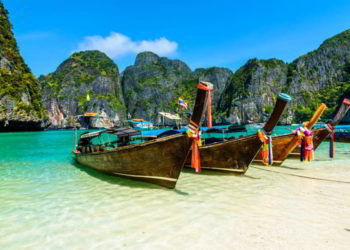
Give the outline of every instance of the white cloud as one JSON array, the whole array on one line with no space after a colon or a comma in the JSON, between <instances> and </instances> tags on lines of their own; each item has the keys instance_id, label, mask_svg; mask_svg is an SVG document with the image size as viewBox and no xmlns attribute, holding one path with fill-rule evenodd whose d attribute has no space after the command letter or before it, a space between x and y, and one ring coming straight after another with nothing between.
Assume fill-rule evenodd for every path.
<instances>
[{"instance_id":1,"label":"white cloud","mask_svg":"<svg viewBox=\"0 0 350 250\"><path fill-rule=\"evenodd\" d=\"M110 57L114 59L120 58L128 54L136 54L145 51L151 51L161 56L169 55L173 54L177 49L178 45L175 41L170 41L164 37L158 38L160 39L151 40L133 41L128 37L120 33L111 32L109 36L105 37L97 36L90 36L84 37L83 41L78 44L78 51L89 50L97 50L101 51L105 53Z\"/></svg>"}]
</instances>

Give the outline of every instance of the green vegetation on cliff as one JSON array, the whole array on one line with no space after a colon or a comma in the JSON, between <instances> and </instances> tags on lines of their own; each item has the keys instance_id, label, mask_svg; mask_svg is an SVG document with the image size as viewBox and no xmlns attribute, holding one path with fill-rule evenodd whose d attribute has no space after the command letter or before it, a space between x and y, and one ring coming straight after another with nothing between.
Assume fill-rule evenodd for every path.
<instances>
[{"instance_id":1,"label":"green vegetation on cliff","mask_svg":"<svg viewBox=\"0 0 350 250\"><path fill-rule=\"evenodd\" d=\"M155 121L159 115L158 112L163 111L173 111L178 108L177 101L180 96L183 96L185 100L191 104L192 98L192 89L195 90L195 86L188 86L186 79L191 78L191 70L186 64L178 60L171 60L165 57L161 57L151 52L143 52L137 55L134 65L126 68L123 74L122 85L125 102L128 112L134 117L147 119Z\"/></svg>"},{"instance_id":2,"label":"green vegetation on cliff","mask_svg":"<svg viewBox=\"0 0 350 250\"><path fill-rule=\"evenodd\" d=\"M288 76L288 90L295 94L295 89L299 88L299 95L301 99L295 109L295 120L299 122L307 120L317 108L320 103L324 103L328 106L328 110L323 114L322 119L332 119L338 106L344 98L350 98L350 30L345 31L324 41L318 49L302 56L289 65Z\"/></svg>"},{"instance_id":3,"label":"green vegetation on cliff","mask_svg":"<svg viewBox=\"0 0 350 250\"><path fill-rule=\"evenodd\" d=\"M3 3L0 0L0 83L0 119L17 119L19 117L29 120L35 120L37 121L43 119L46 113L41 103L40 89L34 76L20 55L16 40L12 32L12 26L9 21L8 12L4 7ZM2 99L11 100L12 105L7 105L1 101ZM8 117L9 113L11 117Z\"/></svg>"},{"instance_id":4,"label":"green vegetation on cliff","mask_svg":"<svg viewBox=\"0 0 350 250\"><path fill-rule=\"evenodd\" d=\"M309 119L317 108L321 103L325 103L328 107L321 119L332 119L335 114L337 108L344 98L350 98L350 62L347 62L343 68L343 81L337 81L333 83L330 87L323 88L318 91L301 91L301 96L303 97L304 103L297 106L295 110L295 117L296 121L305 121Z\"/></svg>"},{"instance_id":5,"label":"green vegetation on cliff","mask_svg":"<svg viewBox=\"0 0 350 250\"><path fill-rule=\"evenodd\" d=\"M256 120L256 114L263 112L267 114L271 112L272 101L278 93L283 92L289 94L294 98L288 108L288 122L303 122L309 119L321 102L325 103L329 108L322 117L322 119L332 119L339 103L345 98L349 98L350 90L350 30L347 30L327 40L317 49L298 58L288 65L282 61L275 59L264 60L252 59L236 71L222 93L219 104L219 112L227 117L233 117L236 115L249 119Z\"/></svg>"},{"instance_id":6,"label":"green vegetation on cliff","mask_svg":"<svg viewBox=\"0 0 350 250\"><path fill-rule=\"evenodd\" d=\"M335 36L324 41L320 47L320 48L339 47L344 47L349 48L350 46L350 29L347 30Z\"/></svg>"},{"instance_id":7,"label":"green vegetation on cliff","mask_svg":"<svg viewBox=\"0 0 350 250\"><path fill-rule=\"evenodd\" d=\"M179 84L175 87L173 98L169 100L168 105L166 105L165 109L171 111L179 109L179 98L182 98L188 105L190 111L192 107L193 107L196 96L196 86L199 80L191 78L185 78L187 79L182 79Z\"/></svg>"},{"instance_id":8,"label":"green vegetation on cliff","mask_svg":"<svg viewBox=\"0 0 350 250\"><path fill-rule=\"evenodd\" d=\"M249 112L244 112L247 119L252 120L255 115L254 112L262 112L267 114L271 113L276 96L281 90L285 83L286 79L285 75L287 70L287 66L283 61L275 59L261 60L255 58L247 61L245 65L239 68L233 75L230 80L226 85L225 89L222 94L219 103L219 112L224 116L229 117L234 109L239 110L237 115L242 119L244 115L240 113L250 105L256 105L252 110L252 106ZM255 121L261 122L262 116ZM265 100L258 100L265 98Z\"/></svg>"},{"instance_id":9,"label":"green vegetation on cliff","mask_svg":"<svg viewBox=\"0 0 350 250\"><path fill-rule=\"evenodd\" d=\"M99 105L95 103L99 100L107 102L110 109L119 110L125 110L121 96L121 89L119 85L119 72L116 64L102 52L98 51L85 51L76 53L75 53L62 63L55 72L39 78L43 93L46 93L45 98L57 99L62 103L71 99L73 99L76 104L69 108L71 114L81 113L97 109Z\"/></svg>"}]
</instances>

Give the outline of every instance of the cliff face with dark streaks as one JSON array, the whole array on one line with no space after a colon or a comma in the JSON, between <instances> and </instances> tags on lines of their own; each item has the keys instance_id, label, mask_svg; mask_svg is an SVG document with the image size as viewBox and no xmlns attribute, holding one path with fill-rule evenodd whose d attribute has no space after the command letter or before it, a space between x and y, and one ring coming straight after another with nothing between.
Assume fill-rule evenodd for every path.
<instances>
[{"instance_id":1,"label":"cliff face with dark streaks","mask_svg":"<svg viewBox=\"0 0 350 250\"><path fill-rule=\"evenodd\" d=\"M9 20L8 12L4 7L3 3L0 2L0 85L0 132L15 131L32 131L43 129L46 117L46 113L41 102L40 89L34 75L33 75L21 56L17 44L16 40L12 32L12 26Z\"/></svg>"},{"instance_id":2,"label":"cliff face with dark streaks","mask_svg":"<svg viewBox=\"0 0 350 250\"><path fill-rule=\"evenodd\" d=\"M221 96L218 110L231 121L234 117L239 117L245 121L251 120L256 121L263 121L269 111L277 94L282 91L291 95L294 98L283 121L288 122L301 122L307 120L318 106L322 102L326 103L329 108L322 118L327 119L332 118L338 104L346 97L350 98L350 29L327 40L317 49L309 53L298 58L289 64L283 62L275 59L263 60L250 60L243 66L235 72L231 82L228 82L224 91ZM342 121L345 122L350 122L350 114Z\"/></svg>"},{"instance_id":3,"label":"cliff face with dark streaks","mask_svg":"<svg viewBox=\"0 0 350 250\"><path fill-rule=\"evenodd\" d=\"M61 64L54 73L39 77L42 94L42 99L45 107L48 111L51 124L53 127L70 126L75 126L76 116L86 113L97 113L102 117L99 119L94 119L92 126L99 127L106 127L113 126L124 120L125 109L119 77L119 71L117 65L103 53L98 51L87 51L83 52L75 53Z\"/></svg>"},{"instance_id":4,"label":"cliff face with dark streaks","mask_svg":"<svg viewBox=\"0 0 350 250\"><path fill-rule=\"evenodd\" d=\"M2 28L0 34L0 131L41 130L48 119L52 127L75 126L76 116L89 112L98 113L101 118L95 119L92 125L97 127L118 125L124 121L129 114L134 118L142 118L156 123L160 123L159 111L179 112L186 122L188 113L192 110L196 93L196 84L200 81L208 81L214 84L213 97L213 116L214 124L226 121L233 122L266 122L273 109L274 104L279 93L287 93L294 98L283 116L282 123L302 122L310 118L313 112L321 102L326 103L329 108L322 118L331 118L342 98L350 98L350 30L345 31L327 40L317 49L298 58L289 64L277 59L260 60L250 59L234 73L229 69L216 67L196 69L192 71L185 62L161 57L151 52L143 52L137 55L134 65L127 67L120 75L117 64L100 51L86 51L75 53L59 65L55 72L35 78L21 56L8 19L8 13L0 2L0 23ZM183 109L177 104L180 97L188 104L188 109ZM350 123L350 113L344 121Z\"/></svg>"}]
</instances>

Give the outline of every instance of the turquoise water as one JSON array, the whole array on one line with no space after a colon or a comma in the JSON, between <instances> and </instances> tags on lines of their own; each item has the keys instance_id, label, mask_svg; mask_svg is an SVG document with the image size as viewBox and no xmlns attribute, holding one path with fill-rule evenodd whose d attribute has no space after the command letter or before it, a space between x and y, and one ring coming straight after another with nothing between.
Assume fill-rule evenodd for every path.
<instances>
[{"instance_id":1,"label":"turquoise water","mask_svg":"<svg viewBox=\"0 0 350 250\"><path fill-rule=\"evenodd\" d=\"M250 168L245 176L238 177L208 172L199 175L187 170L182 173L175 190L169 190L150 184L102 174L74 164L71 153L74 143L74 131L48 131L46 132L14 133L0 133L0 249L208 249L257 248L348 249L350 244L350 144L337 143L337 159L328 160L328 142L322 143L316 154L316 160L310 164L289 160L280 168ZM279 127L276 131L280 133L289 133L291 128Z\"/></svg>"}]
</instances>

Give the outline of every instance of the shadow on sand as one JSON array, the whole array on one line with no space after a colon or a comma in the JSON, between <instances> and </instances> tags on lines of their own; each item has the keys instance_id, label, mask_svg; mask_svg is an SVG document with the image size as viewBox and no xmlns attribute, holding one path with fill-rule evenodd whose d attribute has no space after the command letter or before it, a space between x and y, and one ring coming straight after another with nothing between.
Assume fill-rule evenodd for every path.
<instances>
[{"instance_id":1,"label":"shadow on sand","mask_svg":"<svg viewBox=\"0 0 350 250\"><path fill-rule=\"evenodd\" d=\"M281 166L275 168L282 168L294 170L305 170L302 168L290 167L285 165L281 165Z\"/></svg>"},{"instance_id":2,"label":"shadow on sand","mask_svg":"<svg viewBox=\"0 0 350 250\"><path fill-rule=\"evenodd\" d=\"M199 174L199 175L212 176L230 176L242 178L259 179L261 179L256 177L255 177L244 174L235 173L219 171L204 169L203 168ZM190 168L185 168L181 171L185 173L196 174L198 175L198 173L195 173L195 170Z\"/></svg>"},{"instance_id":3,"label":"shadow on sand","mask_svg":"<svg viewBox=\"0 0 350 250\"><path fill-rule=\"evenodd\" d=\"M91 176L107 183L115 185L126 186L132 188L142 188L153 189L166 190L173 191L178 194L181 195L190 195L187 193L182 191L175 188L176 189L170 189L156 185L151 183L145 182L135 179L131 179L117 176L106 173L101 172L94 169L89 168L79 164L73 159L71 164L81 171L86 173Z\"/></svg>"}]
</instances>

